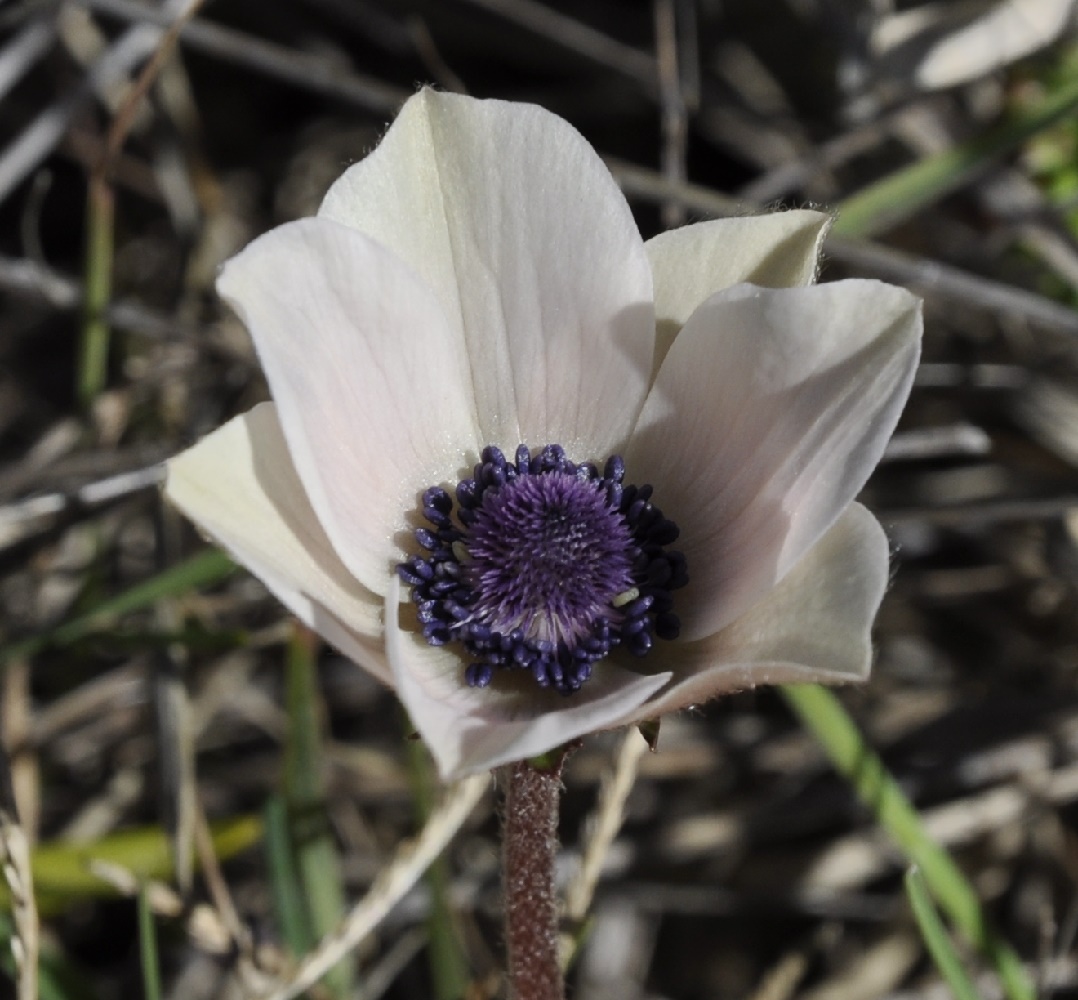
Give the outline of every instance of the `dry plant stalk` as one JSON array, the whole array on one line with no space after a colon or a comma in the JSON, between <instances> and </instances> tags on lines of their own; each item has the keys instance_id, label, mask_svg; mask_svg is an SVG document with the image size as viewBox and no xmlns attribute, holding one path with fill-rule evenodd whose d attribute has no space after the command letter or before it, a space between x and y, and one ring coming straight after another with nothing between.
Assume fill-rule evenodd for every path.
<instances>
[{"instance_id":1,"label":"dry plant stalk","mask_svg":"<svg viewBox=\"0 0 1078 1000\"><path fill-rule=\"evenodd\" d=\"M566 915L571 922L578 923L584 920L591 902L600 874L603 862L624 820L625 804L635 782L641 758L648 749L647 742L636 727L629 727L620 747L614 769L603 775L596 810L588 819L585 830L586 843L579 868L567 892Z\"/></svg>"},{"instance_id":2,"label":"dry plant stalk","mask_svg":"<svg viewBox=\"0 0 1078 1000\"><path fill-rule=\"evenodd\" d=\"M37 1000L38 957L40 938L38 917L34 894L29 841L19 821L11 785L10 774L6 753L0 747L0 865L11 895L11 906L14 922L14 932L10 943L17 970L17 1000Z\"/></svg>"}]
</instances>

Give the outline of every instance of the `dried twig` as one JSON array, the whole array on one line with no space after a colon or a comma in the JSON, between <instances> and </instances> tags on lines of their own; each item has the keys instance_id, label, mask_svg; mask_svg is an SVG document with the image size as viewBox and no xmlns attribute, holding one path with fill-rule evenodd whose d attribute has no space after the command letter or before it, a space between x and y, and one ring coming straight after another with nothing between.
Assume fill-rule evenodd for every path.
<instances>
[{"instance_id":1,"label":"dried twig","mask_svg":"<svg viewBox=\"0 0 1078 1000\"><path fill-rule=\"evenodd\" d=\"M254 959L251 936L241 920L222 872L214 848L212 834L200 804L195 801L194 836L202 873L217 912L233 941L242 953Z\"/></svg>"},{"instance_id":2,"label":"dried twig","mask_svg":"<svg viewBox=\"0 0 1078 1000\"><path fill-rule=\"evenodd\" d=\"M50 18L30 22L14 35L0 53L0 100L50 48L56 36L55 22Z\"/></svg>"},{"instance_id":3,"label":"dried twig","mask_svg":"<svg viewBox=\"0 0 1078 1000\"><path fill-rule=\"evenodd\" d=\"M991 450L991 439L985 431L971 424L960 423L945 426L928 428L896 434L888 444L881 461L886 462L918 460L944 457L985 455Z\"/></svg>"},{"instance_id":4,"label":"dried twig","mask_svg":"<svg viewBox=\"0 0 1078 1000\"><path fill-rule=\"evenodd\" d=\"M619 42L615 39L545 5L531 0L465 0L465 2L497 14L522 26L536 34L634 82L646 93L658 97L657 77L655 61L649 54Z\"/></svg>"},{"instance_id":5,"label":"dried twig","mask_svg":"<svg viewBox=\"0 0 1078 1000\"><path fill-rule=\"evenodd\" d=\"M127 78L131 71L154 50L160 39L160 31L154 27L140 25L124 33L94 64L79 85L60 100L46 108L0 155L0 202L4 201L11 193L58 145L75 116L100 90ZM189 0L167 0L163 9L155 13L167 26Z\"/></svg>"},{"instance_id":6,"label":"dried twig","mask_svg":"<svg viewBox=\"0 0 1078 1000\"><path fill-rule=\"evenodd\" d=\"M40 298L56 309L73 310L80 308L83 301L83 291L80 283L29 259L16 259L0 256L0 290ZM114 328L158 339L195 339L198 331L193 327L133 302L120 301L111 303L105 313L109 323Z\"/></svg>"},{"instance_id":7,"label":"dried twig","mask_svg":"<svg viewBox=\"0 0 1078 1000\"><path fill-rule=\"evenodd\" d=\"M991 525L1009 522L1047 520L1055 520L1078 508L1078 494L1068 493L1063 495L1025 499L987 500L953 504L944 507L929 505L905 508L884 508L877 511L882 522L887 525L922 522L942 526L958 526L967 531L982 530Z\"/></svg>"},{"instance_id":8,"label":"dried twig","mask_svg":"<svg viewBox=\"0 0 1078 1000\"><path fill-rule=\"evenodd\" d=\"M11 938L11 947L17 970L18 1000L37 1000L37 974L40 934L34 893L29 841L19 819L12 786L8 758L5 749L0 744L0 865L10 893L12 914L14 919L14 932Z\"/></svg>"},{"instance_id":9,"label":"dried twig","mask_svg":"<svg viewBox=\"0 0 1078 1000\"><path fill-rule=\"evenodd\" d=\"M566 916L573 922L582 921L586 915L599 878L603 862L624 820L625 804L634 784L640 760L648 750L647 743L636 727L630 727L623 738L614 769L604 775L600 786L597 809L588 820L586 831L586 843L579 869L569 887L566 904Z\"/></svg>"},{"instance_id":10,"label":"dried twig","mask_svg":"<svg viewBox=\"0 0 1078 1000\"><path fill-rule=\"evenodd\" d=\"M345 71L326 59L294 51L239 31L196 18L185 25L180 34L183 43L208 55L276 78L305 89L321 93L380 114L391 114L409 96L408 91L387 85L373 78ZM96 12L132 22L166 26L172 22L159 11L128 0L81 0Z\"/></svg>"},{"instance_id":11,"label":"dried twig","mask_svg":"<svg viewBox=\"0 0 1078 1000\"><path fill-rule=\"evenodd\" d=\"M654 11L657 63L659 77L662 132L661 163L663 176L675 183L683 183L686 178L686 158L688 138L688 113L681 86L680 54L678 47L677 16L674 0L654 0ZM685 207L675 199L664 204L662 211L664 225L668 228L676 228L685 222Z\"/></svg>"},{"instance_id":12,"label":"dried twig","mask_svg":"<svg viewBox=\"0 0 1078 1000\"><path fill-rule=\"evenodd\" d=\"M41 528L43 522L49 522L58 515L80 508L92 509L160 484L164 477L164 465L159 463L96 481L70 491L59 491L14 502L0 508L0 549L18 542Z\"/></svg>"},{"instance_id":13,"label":"dried twig","mask_svg":"<svg viewBox=\"0 0 1078 1000\"><path fill-rule=\"evenodd\" d=\"M1056 332L1071 335L1078 335L1078 313L1066 306L1031 292L972 274L938 261L922 258L870 241L831 236L825 244L826 253L833 259L854 268L913 288L923 294L957 302L981 311L995 311ZM674 198L694 213L708 218L756 213L758 207L698 185L672 182L654 171L608 157L607 162L626 195L661 204Z\"/></svg>"}]
</instances>

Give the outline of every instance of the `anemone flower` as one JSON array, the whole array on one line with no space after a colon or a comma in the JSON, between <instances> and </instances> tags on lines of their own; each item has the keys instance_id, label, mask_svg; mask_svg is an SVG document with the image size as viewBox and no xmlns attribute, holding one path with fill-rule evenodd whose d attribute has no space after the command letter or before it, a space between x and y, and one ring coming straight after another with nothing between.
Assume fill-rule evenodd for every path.
<instances>
[{"instance_id":1,"label":"anemone flower","mask_svg":"<svg viewBox=\"0 0 1078 1000\"><path fill-rule=\"evenodd\" d=\"M303 622L397 693L447 779L539 754L587 733L647 720L754 684L863 680L871 659L870 628L888 579L888 543L876 519L853 500L879 459L909 392L920 349L919 302L904 290L864 279L812 285L827 217L809 210L704 222L642 240L623 195L595 152L568 123L537 107L424 91L409 99L375 151L345 172L330 189L316 217L284 225L258 238L224 266L217 285L254 340L274 400L239 416L169 463L167 496L253 573Z\"/></svg>"}]
</instances>

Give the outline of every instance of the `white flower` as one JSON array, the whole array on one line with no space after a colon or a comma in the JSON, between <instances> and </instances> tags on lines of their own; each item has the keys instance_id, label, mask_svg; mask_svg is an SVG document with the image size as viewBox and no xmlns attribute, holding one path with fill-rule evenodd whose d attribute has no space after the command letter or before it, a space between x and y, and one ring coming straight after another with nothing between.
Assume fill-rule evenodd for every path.
<instances>
[{"instance_id":1,"label":"white flower","mask_svg":"<svg viewBox=\"0 0 1078 1000\"><path fill-rule=\"evenodd\" d=\"M625 200L594 151L570 125L541 108L423 91L408 102L376 151L346 172L330 190L317 217L287 224L259 238L226 265L217 286L250 330L275 400L237 418L170 463L166 494L191 518L264 582L294 614L398 693L447 778L531 756L588 732L640 721L758 683L863 680L870 664L870 626L888 580L888 544L875 518L853 500L876 464L906 400L919 354L920 304L904 290L868 280L811 286L826 217L806 211L700 223L642 242ZM614 498L606 527L574 549L560 534L553 547L569 568L532 572L547 543L530 535L549 513L516 515L536 498L517 496L485 527L489 552L525 553L513 614L523 629L506 645L529 663L545 655L549 667L510 671L457 626L463 618L509 632L509 583L477 578L479 541L450 514L419 535L442 554L424 552L415 541L428 487L453 491L489 445L512 457L522 443L532 451L559 444L574 464L624 456L625 483L651 484L654 503L679 527L689 582L678 590L649 589L642 572L667 581L679 558L654 545L641 557L647 531L617 506L618 487L595 471L589 486L562 479L573 518L604 488ZM579 581L593 571L571 561L624 543L637 562L631 582L672 601L681 635L655 641L649 656L629 656L630 629L673 635L677 628L639 605L631 622L622 614L636 592L607 593L585 621ZM559 657L540 641L565 635L564 660L589 639L605 655L579 674L570 695L542 688ZM418 570L465 574L469 587L433 604L420 587L426 634L398 572L410 581ZM568 612L520 609L535 598L534 578L570 589ZM478 655L495 663L472 674L468 684L465 666ZM443 603L475 599L452 620Z\"/></svg>"}]
</instances>

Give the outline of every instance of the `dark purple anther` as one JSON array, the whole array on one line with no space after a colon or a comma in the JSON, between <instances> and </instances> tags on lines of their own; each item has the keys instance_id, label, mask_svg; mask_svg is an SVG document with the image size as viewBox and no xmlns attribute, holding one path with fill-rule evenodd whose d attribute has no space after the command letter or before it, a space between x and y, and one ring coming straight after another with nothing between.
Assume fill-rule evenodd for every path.
<instances>
[{"instance_id":1,"label":"dark purple anther","mask_svg":"<svg viewBox=\"0 0 1078 1000\"><path fill-rule=\"evenodd\" d=\"M684 555L664 548L678 537L678 528L650 502L653 487L624 484L625 466L620 456L611 456L602 467L569 461L562 446L551 444L533 453L521 444L510 463L496 446L486 447L471 476L457 483L455 518L452 494L435 485L422 494L422 511L429 526L415 529L416 541L427 554L413 556L397 568L401 579L411 587L425 639L434 646L460 641L472 661L464 671L468 685L487 687L501 670L527 670L538 685L572 694L589 678L596 662L621 645L636 657L648 653L655 638L674 639L680 629L671 594L688 580Z\"/></svg>"}]
</instances>

